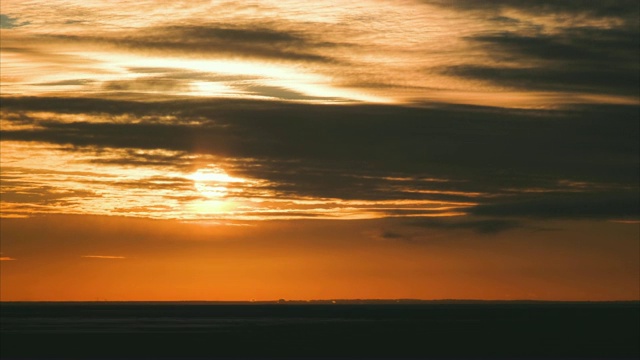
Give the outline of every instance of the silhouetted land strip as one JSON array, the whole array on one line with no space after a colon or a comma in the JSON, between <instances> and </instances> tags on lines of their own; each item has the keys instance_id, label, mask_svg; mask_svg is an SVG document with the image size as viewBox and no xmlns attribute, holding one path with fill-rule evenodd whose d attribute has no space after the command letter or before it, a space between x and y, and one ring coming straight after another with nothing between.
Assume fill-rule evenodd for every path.
<instances>
[{"instance_id":1,"label":"silhouetted land strip","mask_svg":"<svg viewBox=\"0 0 640 360\"><path fill-rule=\"evenodd\" d=\"M278 357L376 357L380 358L471 357L512 357L635 358L640 354L640 302L548 302L418 301L414 300L390 301L337 300L324 302L264 302L260 303L228 302L183 302L161 303L102 302L90 303L1 303L1 353L3 358L141 358Z\"/></svg>"}]
</instances>

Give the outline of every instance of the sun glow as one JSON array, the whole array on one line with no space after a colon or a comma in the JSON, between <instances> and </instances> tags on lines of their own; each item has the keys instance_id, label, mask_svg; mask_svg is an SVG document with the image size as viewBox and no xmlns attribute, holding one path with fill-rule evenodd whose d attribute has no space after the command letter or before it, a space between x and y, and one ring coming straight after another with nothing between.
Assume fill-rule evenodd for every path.
<instances>
[{"instance_id":1,"label":"sun glow","mask_svg":"<svg viewBox=\"0 0 640 360\"><path fill-rule=\"evenodd\" d=\"M246 181L243 179L230 176L225 171L214 165L210 165L205 168L199 169L188 177L190 179L196 182L205 182L209 183L213 182L222 183L242 183Z\"/></svg>"},{"instance_id":2,"label":"sun glow","mask_svg":"<svg viewBox=\"0 0 640 360\"><path fill-rule=\"evenodd\" d=\"M214 199L221 198L227 195L228 191L228 187L224 185L231 183L244 183L245 179L230 176L223 170L213 165L209 165L208 167L200 169L187 177L194 181L194 185L199 193L210 199Z\"/></svg>"},{"instance_id":3,"label":"sun glow","mask_svg":"<svg viewBox=\"0 0 640 360\"><path fill-rule=\"evenodd\" d=\"M229 213L231 211L235 208L235 204L233 201L223 200L208 199L194 202L188 205L189 210L202 215L217 215Z\"/></svg>"},{"instance_id":4,"label":"sun glow","mask_svg":"<svg viewBox=\"0 0 640 360\"><path fill-rule=\"evenodd\" d=\"M26 218L39 214L84 214L190 220L211 220L330 219L371 219L395 216L400 212L409 213L413 216L460 216L465 214L467 208L477 205L476 197L481 198L486 195L470 192L454 192L437 189L429 190L430 178L415 189L408 187L404 178L387 178L381 179L406 194L443 195L451 194L462 197L458 200L427 199L343 199L277 193L278 184L265 179L239 176L224 170L239 167L214 157L201 155L181 159L190 162L190 171L164 164L154 164L148 161L158 158L177 158L184 156L179 152L164 150L120 150L110 147L98 153L90 149L70 154L68 150L41 143L26 143L2 141L0 145L2 152L0 164L2 168L2 201L0 207L2 218ZM86 117L90 121L101 122L101 118ZM145 166L133 166L140 161L147 161ZM243 166L255 165L250 161ZM26 207L27 201L35 201Z\"/></svg>"},{"instance_id":5,"label":"sun glow","mask_svg":"<svg viewBox=\"0 0 640 360\"><path fill-rule=\"evenodd\" d=\"M215 165L208 165L207 167L199 169L187 177L194 181L194 185L197 191L207 199L193 202L189 207L191 211L201 214L216 214L227 213L231 211L235 208L235 203L228 199L224 199L227 195L229 190L227 185L231 183L245 183L245 179L230 176L222 169Z\"/></svg>"}]
</instances>

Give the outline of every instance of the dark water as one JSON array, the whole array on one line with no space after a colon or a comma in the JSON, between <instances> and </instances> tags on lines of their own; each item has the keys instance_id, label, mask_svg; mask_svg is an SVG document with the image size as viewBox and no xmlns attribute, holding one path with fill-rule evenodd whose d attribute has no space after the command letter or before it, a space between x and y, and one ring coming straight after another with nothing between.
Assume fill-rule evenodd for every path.
<instances>
[{"instance_id":1,"label":"dark water","mask_svg":"<svg viewBox=\"0 0 640 360\"><path fill-rule=\"evenodd\" d=\"M606 358L637 358L640 354L640 307L638 302L626 303L566 303L398 304L285 305L281 304L246 305L142 303L5 303L1 305L1 331L0 344L2 358L105 358L302 358Z\"/></svg>"}]
</instances>

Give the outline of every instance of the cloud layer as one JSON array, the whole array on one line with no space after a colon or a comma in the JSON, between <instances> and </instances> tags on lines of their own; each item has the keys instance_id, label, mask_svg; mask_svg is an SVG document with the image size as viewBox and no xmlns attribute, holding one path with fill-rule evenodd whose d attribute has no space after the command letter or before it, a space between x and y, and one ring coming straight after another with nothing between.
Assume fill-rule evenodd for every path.
<instances>
[{"instance_id":1,"label":"cloud layer","mask_svg":"<svg viewBox=\"0 0 640 360\"><path fill-rule=\"evenodd\" d=\"M5 206L44 206L45 213L63 208L87 211L89 203L78 208L59 202L65 199L90 199L108 204L111 211L92 206L99 213L118 211L183 218L197 202L213 210L199 209L207 216L247 218L292 217L359 217L456 215L471 214L488 217L637 219L639 213L637 201L639 175L637 106L584 106L560 110L518 110L446 105L412 108L402 106L289 104L260 101L179 100L149 103L136 101L71 98L7 98L4 102L3 139L6 144L39 144L44 157L47 146L60 152L61 167L74 163L77 169L55 174L62 179L56 185L43 180L33 187L33 173L52 174L54 170L31 165L17 157L4 157ZM230 174L243 182L218 181L217 175L199 180L192 174L200 169L211 173ZM226 198L236 202L232 209L219 210L215 202ZM74 188L63 190L65 181L72 181ZM171 199L173 205L166 207L163 199ZM114 209L109 197L121 204ZM150 202L139 201L144 193ZM206 194L222 197L213 199Z\"/></svg>"},{"instance_id":2,"label":"cloud layer","mask_svg":"<svg viewBox=\"0 0 640 360\"><path fill-rule=\"evenodd\" d=\"M638 218L638 109L639 55L638 4L625 1L555 3L536 1L499 1L488 5L473 1L412 1L399 3L371 0L361 4L282 2L200 2L161 4L54 2L44 11L36 4L9 1L3 8L3 105L2 114L3 216L17 217L50 212L100 214L189 219L353 218L470 216L474 219L428 226L459 227L489 232L521 226L523 219L568 218L629 220Z\"/></svg>"},{"instance_id":3,"label":"cloud layer","mask_svg":"<svg viewBox=\"0 0 640 360\"><path fill-rule=\"evenodd\" d=\"M569 103L638 103L636 87L638 80L638 6L633 2L573 2L569 4L555 4L544 1L500 2L484 5L468 1L412 1L400 3L371 0L356 5L326 0L313 5L295 1L273 2L202 2L143 5L122 0L119 4L75 2L48 3L46 12L36 3L9 1L3 8L3 93L24 95L54 93L95 94L101 96L205 96L327 102L351 102L355 101L397 103L447 102L514 107L554 107Z\"/></svg>"}]
</instances>

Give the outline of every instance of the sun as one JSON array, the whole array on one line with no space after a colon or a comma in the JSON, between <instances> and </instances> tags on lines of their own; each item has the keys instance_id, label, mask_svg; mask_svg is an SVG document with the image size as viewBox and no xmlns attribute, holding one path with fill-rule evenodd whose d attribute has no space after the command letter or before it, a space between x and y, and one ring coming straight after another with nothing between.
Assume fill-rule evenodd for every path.
<instances>
[{"instance_id":1,"label":"sun","mask_svg":"<svg viewBox=\"0 0 640 360\"><path fill-rule=\"evenodd\" d=\"M247 180L240 178L231 176L218 166L211 164L207 166L199 169L185 177L194 182L194 188L206 199L201 199L192 203L190 207L194 211L201 214L216 214L228 212L232 210L234 206L232 201L226 198L229 192L229 183L243 183Z\"/></svg>"},{"instance_id":2,"label":"sun","mask_svg":"<svg viewBox=\"0 0 640 360\"><path fill-rule=\"evenodd\" d=\"M194 185L197 191L204 196L210 199L217 199L225 197L228 192L228 183L242 183L246 181L244 179L230 176L222 169L214 165L208 165L207 167L199 169L186 177L194 181Z\"/></svg>"}]
</instances>

